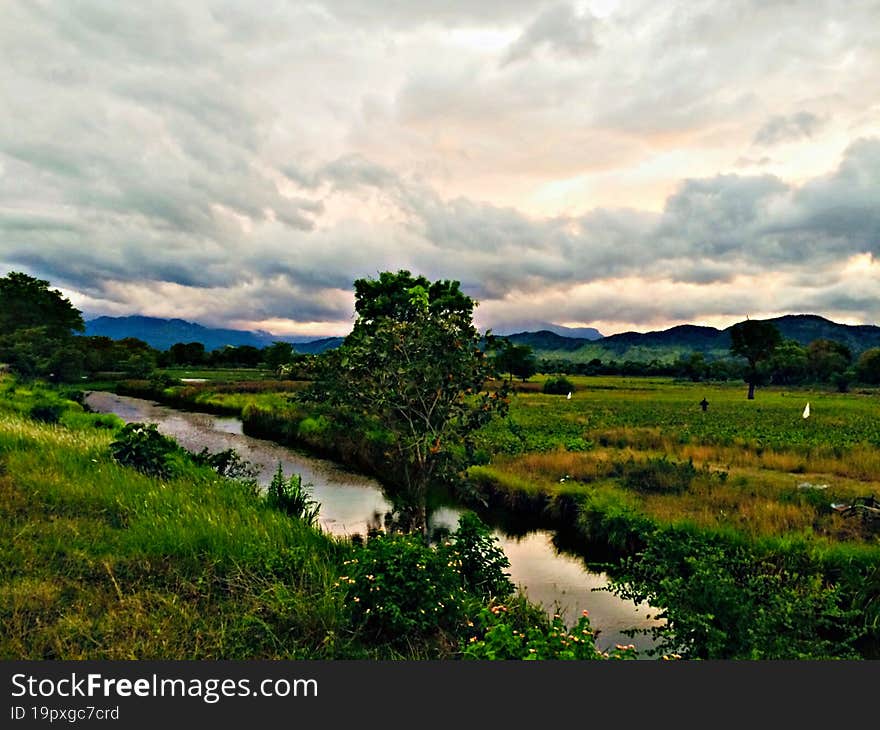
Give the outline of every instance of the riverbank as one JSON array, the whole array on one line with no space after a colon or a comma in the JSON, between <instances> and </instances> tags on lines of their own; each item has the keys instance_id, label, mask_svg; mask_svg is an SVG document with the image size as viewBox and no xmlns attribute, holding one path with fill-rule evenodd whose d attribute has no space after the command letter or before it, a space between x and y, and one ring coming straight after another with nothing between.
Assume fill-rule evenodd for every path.
<instances>
[{"instance_id":1,"label":"riverbank","mask_svg":"<svg viewBox=\"0 0 880 730\"><path fill-rule=\"evenodd\" d=\"M318 522L323 531L342 537L362 536L392 508L378 481L297 450L244 434L237 418L176 409L146 400L97 391L88 394L85 402L90 408L103 413L115 413L127 421L155 423L163 434L169 435L190 451L197 452L204 448L214 452L232 449L260 470L255 477L265 488L280 463L285 473L299 473L305 483L310 483L312 496L321 504ZM560 550L559 534L530 526L524 530L484 514L493 536L510 560L510 580L551 616L558 612L568 622L587 610L597 634L597 645L604 649L631 642L641 651L654 647L650 637L642 635L629 636L624 631L658 625L653 617L658 611L648 606L637 606L606 591L607 579L602 570L588 570L579 554ZM436 536L439 531L453 531L464 510L461 506L445 502L429 510L429 531Z\"/></svg>"},{"instance_id":2,"label":"riverbank","mask_svg":"<svg viewBox=\"0 0 880 730\"><path fill-rule=\"evenodd\" d=\"M571 406L536 395L522 418L528 429L531 418L537 426L520 438L538 444L568 443L567 449L545 451L544 473L532 471L523 475L507 467L501 453L492 464L470 469L476 507L483 502L520 524L545 526L559 531L571 545L605 549L620 594L667 607L671 644L707 658L780 658L830 656L877 656L878 548L870 533L848 540L835 538L833 530L850 529L826 508L827 494L782 486L777 471L765 470L770 458L787 452L805 460L838 448L838 463L847 452L845 443L822 445L820 431L814 437L800 430L803 447L775 451L736 440L767 430L774 422L757 410L745 411L727 388L713 395L713 403L728 404L746 425L736 437L717 433L717 423L694 424L707 432L700 442L667 429L666 435L650 432L649 410L628 413L626 419L641 418L635 429L587 429ZM316 452L363 471L381 474L382 437L336 424L332 415L291 402L286 393L221 394L202 388L153 390L128 383L124 391L185 407L230 413L238 408L247 433ZM659 449L696 449L714 440L715 448L741 452L759 463L719 470L697 462L668 462ZM656 506L693 498L698 512L721 495L730 495L725 505L741 523L719 519L716 511L708 523L687 514L661 518ZM640 438L648 456L631 471L600 473L595 469L618 462L599 459L602 439L618 439L616 456ZM596 403L604 408L633 400L631 393L609 382ZM740 495L751 490L751 505L764 505L754 513L764 534L746 531ZM628 477L637 488L646 482L674 486L668 497L620 487ZM806 519L805 526L773 534L771 514L784 514L786 521ZM847 401L860 421L853 422L864 431L871 403L863 399ZM677 419L678 400L654 400L652 406L655 417L666 409ZM862 481L839 479L837 487L847 495L862 487ZM579 474L558 468L580 460L590 468ZM542 409L556 407L552 430L541 425L550 420ZM875 452L856 442L853 447L872 460ZM511 434L495 433L489 443L503 443ZM768 432L784 446L785 430ZM653 382L638 385L638 391L657 391ZM769 412L788 407L778 396ZM656 565L650 570L645 556ZM647 463L653 474L641 469Z\"/></svg>"},{"instance_id":3,"label":"riverbank","mask_svg":"<svg viewBox=\"0 0 880 730\"><path fill-rule=\"evenodd\" d=\"M536 651L541 658L633 658L632 650L599 652L590 638L588 621L579 620L577 652L572 649L567 628L511 592L499 572L504 566L479 522L462 523L441 545L427 546L418 538L379 535L355 542L331 536L282 511L244 479L227 478L171 442L171 459L160 461L170 470L151 477L119 462L111 446L126 433L118 417L88 413L57 389L3 379L0 383L0 654L5 659L384 659L524 658ZM509 626L529 628L500 654L492 633Z\"/></svg>"}]
</instances>

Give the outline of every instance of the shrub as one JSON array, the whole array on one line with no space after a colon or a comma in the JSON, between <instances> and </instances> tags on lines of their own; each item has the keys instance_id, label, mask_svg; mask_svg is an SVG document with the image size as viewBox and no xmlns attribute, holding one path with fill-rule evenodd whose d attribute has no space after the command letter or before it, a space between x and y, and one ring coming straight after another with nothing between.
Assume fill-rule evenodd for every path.
<instances>
[{"instance_id":1,"label":"shrub","mask_svg":"<svg viewBox=\"0 0 880 730\"><path fill-rule=\"evenodd\" d=\"M320 504L311 498L310 485L303 485L300 474L292 474L290 478L285 478L280 461L278 468L268 488L267 495L267 501L270 506L306 523L311 526L316 524L320 508Z\"/></svg>"},{"instance_id":2,"label":"shrub","mask_svg":"<svg viewBox=\"0 0 880 730\"><path fill-rule=\"evenodd\" d=\"M29 415L31 419L44 423L57 424L66 409L62 403L54 402L38 402L29 408Z\"/></svg>"},{"instance_id":3,"label":"shrub","mask_svg":"<svg viewBox=\"0 0 880 730\"><path fill-rule=\"evenodd\" d=\"M466 513L459 520L458 529L446 540L432 547L419 535L372 531L366 542L355 550L353 559L346 561L349 574L340 578L340 585L348 588L347 601L355 623L364 627L368 634L394 642L416 637L429 637L440 631L463 637L466 627L466 619L472 608L490 597L507 598L514 590L505 570L510 564L498 542L474 513Z\"/></svg>"},{"instance_id":4,"label":"shrub","mask_svg":"<svg viewBox=\"0 0 880 730\"><path fill-rule=\"evenodd\" d=\"M665 625L651 629L659 643L648 654L673 651L690 658L713 659L806 659L855 658L854 644L865 632L857 623L840 586L827 581L807 551L794 547L782 553L694 533L684 529L671 529L654 533L641 553L624 560L612 577L612 591L627 599L665 607L657 617L666 619Z\"/></svg>"},{"instance_id":5,"label":"shrub","mask_svg":"<svg viewBox=\"0 0 880 730\"><path fill-rule=\"evenodd\" d=\"M242 458L235 449L231 448L213 454L206 447L191 457L196 464L209 466L221 476L233 479L253 479L258 473L260 469L250 462Z\"/></svg>"},{"instance_id":6,"label":"shrub","mask_svg":"<svg viewBox=\"0 0 880 730\"><path fill-rule=\"evenodd\" d=\"M484 608L473 623L471 635L462 645L462 656L466 659L489 660L563 660L636 659L636 650L632 645L618 646L610 652L602 652L595 645L595 635L585 610L573 627L567 629L559 613L549 618L544 611L530 604L520 596L505 604L494 604Z\"/></svg>"},{"instance_id":7,"label":"shrub","mask_svg":"<svg viewBox=\"0 0 880 730\"><path fill-rule=\"evenodd\" d=\"M299 437L304 438L311 436L319 436L325 433L328 429L330 424L326 417L320 415L314 418L310 417L304 418L299 424L297 431Z\"/></svg>"},{"instance_id":8,"label":"shrub","mask_svg":"<svg viewBox=\"0 0 880 730\"><path fill-rule=\"evenodd\" d=\"M116 439L110 445L111 456L120 464L131 467L146 475L161 478L169 478L174 471L172 460L174 456L179 455L182 451L176 442L158 431L156 424L136 423L127 423L120 431Z\"/></svg>"},{"instance_id":9,"label":"shrub","mask_svg":"<svg viewBox=\"0 0 880 730\"><path fill-rule=\"evenodd\" d=\"M468 512L459 517L458 528L451 536L449 547L459 564L463 587L469 592L482 597L504 597L513 592L514 587L506 570L511 565L502 548L487 526L473 512Z\"/></svg>"},{"instance_id":10,"label":"shrub","mask_svg":"<svg viewBox=\"0 0 880 730\"><path fill-rule=\"evenodd\" d=\"M353 622L372 638L397 643L436 635L438 631L458 633L462 625L467 595L456 565L445 552L432 547L419 535L376 533L370 535L364 545L356 550L353 558L345 563L349 573L340 577L339 586L348 588L346 600Z\"/></svg>"},{"instance_id":11,"label":"shrub","mask_svg":"<svg viewBox=\"0 0 880 730\"><path fill-rule=\"evenodd\" d=\"M563 376L549 377L545 382L542 389L544 394L561 395L567 395L567 394L575 391L575 386L568 379Z\"/></svg>"},{"instance_id":12,"label":"shrub","mask_svg":"<svg viewBox=\"0 0 880 730\"><path fill-rule=\"evenodd\" d=\"M615 474L621 478L625 486L640 492L665 493L680 493L687 490L699 472L691 461L685 462L675 462L664 457L651 459L639 463L633 459L615 465Z\"/></svg>"}]
</instances>

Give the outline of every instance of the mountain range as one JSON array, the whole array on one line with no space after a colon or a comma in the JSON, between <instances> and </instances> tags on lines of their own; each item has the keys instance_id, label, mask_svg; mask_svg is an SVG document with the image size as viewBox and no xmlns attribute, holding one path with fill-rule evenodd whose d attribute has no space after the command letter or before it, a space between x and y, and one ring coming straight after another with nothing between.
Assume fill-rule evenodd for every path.
<instances>
[{"instance_id":1,"label":"mountain range","mask_svg":"<svg viewBox=\"0 0 880 730\"><path fill-rule=\"evenodd\" d=\"M259 330L255 331L205 327L199 324L181 319L167 319L134 315L121 317L102 316L85 322L85 334L89 336L105 336L112 339L137 338L160 350L166 350L177 343L201 342L208 352L228 346L249 346L263 348L277 341L291 342L298 353L315 354L337 346L342 342L342 337L316 338L283 336Z\"/></svg>"},{"instance_id":2,"label":"mountain range","mask_svg":"<svg viewBox=\"0 0 880 730\"><path fill-rule=\"evenodd\" d=\"M692 352L701 352L709 359L728 356L729 352L731 327L723 329L688 324L651 332L627 332L606 336L591 328L570 328L548 323L537 323L541 327L534 331L509 332L510 328L499 328L494 334L503 334L514 343L529 345L540 358L586 362L598 358L604 362L629 360L643 362L654 360L669 362ZM319 353L338 346L343 337L311 338L277 335L268 332L213 328L180 319L167 319L138 316L100 317L86 321L86 335L101 335L116 339L135 336L157 349L166 350L177 342L202 342L209 351L229 345L236 346L247 345L262 348L276 341L290 342L297 352L309 354ZM849 325L837 323L815 314L784 315L767 320L775 324L784 338L806 345L817 339L831 339L847 345L855 356L867 349L880 346L880 327L873 325Z\"/></svg>"},{"instance_id":3,"label":"mountain range","mask_svg":"<svg viewBox=\"0 0 880 730\"><path fill-rule=\"evenodd\" d=\"M723 329L688 324L651 332L625 332L593 340L560 336L552 331L522 332L509 335L508 339L515 343L529 345L539 357L584 362L597 358L605 362L613 360L620 362L629 360L639 362L654 360L669 362L691 352L701 352L709 359L729 356L730 332L733 326ZM843 343L856 355L867 349L880 346L880 327L873 325L849 325L837 323L815 314L796 314L764 320L775 324L784 338L795 341L804 346L817 339L828 339Z\"/></svg>"}]
</instances>

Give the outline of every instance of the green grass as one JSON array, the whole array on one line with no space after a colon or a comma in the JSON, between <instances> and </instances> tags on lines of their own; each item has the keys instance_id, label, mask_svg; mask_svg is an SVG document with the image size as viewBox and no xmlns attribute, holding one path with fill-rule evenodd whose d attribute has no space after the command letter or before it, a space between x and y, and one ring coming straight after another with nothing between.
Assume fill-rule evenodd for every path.
<instances>
[{"instance_id":1,"label":"green grass","mask_svg":"<svg viewBox=\"0 0 880 730\"><path fill-rule=\"evenodd\" d=\"M162 368L157 372L166 374L171 377L179 379L202 379L212 382L225 382L248 381L271 379L275 377L273 371L263 368L216 368L192 366L188 367L174 367Z\"/></svg>"},{"instance_id":2,"label":"green grass","mask_svg":"<svg viewBox=\"0 0 880 730\"><path fill-rule=\"evenodd\" d=\"M351 625L337 578L350 547L268 506L266 501L239 483L221 478L209 469L188 463L173 479L157 480L116 464L107 452L118 419L84 413L80 406L49 387L18 385L6 378L0 384L0 659L113 659L398 658L399 649L363 641ZM58 423L39 423L26 416L36 402L64 404L65 410ZM431 648L414 642L408 657L428 656Z\"/></svg>"}]
</instances>

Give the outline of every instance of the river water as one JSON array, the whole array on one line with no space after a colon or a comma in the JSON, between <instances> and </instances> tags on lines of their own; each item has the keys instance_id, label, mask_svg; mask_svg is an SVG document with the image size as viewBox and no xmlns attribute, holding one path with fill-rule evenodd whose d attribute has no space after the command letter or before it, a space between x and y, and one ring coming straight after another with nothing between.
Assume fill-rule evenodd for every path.
<instances>
[{"instance_id":1,"label":"river water","mask_svg":"<svg viewBox=\"0 0 880 730\"><path fill-rule=\"evenodd\" d=\"M313 457L269 441L244 435L240 419L178 410L146 400L99 391L88 393L86 402L95 412L114 413L127 422L155 423L161 432L172 437L186 449L197 452L204 448L212 452L234 448L242 458L259 467L258 481L266 486L280 463L286 475L299 473L305 483L311 483L313 498L320 503L319 522L324 531L340 536L365 535L369 524L392 508L376 480L345 469L329 461ZM654 645L649 635L629 637L621 632L627 629L654 626L659 622L652 617L653 610L600 590L608 584L605 574L589 571L581 558L558 551L554 546L552 532L537 529L524 535L510 535L497 528L494 532L509 559L511 580L524 591L533 602L540 603L551 613L560 611L567 624L573 623L584 609L588 611L593 629L598 632L597 645L602 649L632 642L639 650ZM431 526L455 528L461 510L444 506L431 514Z\"/></svg>"}]
</instances>

